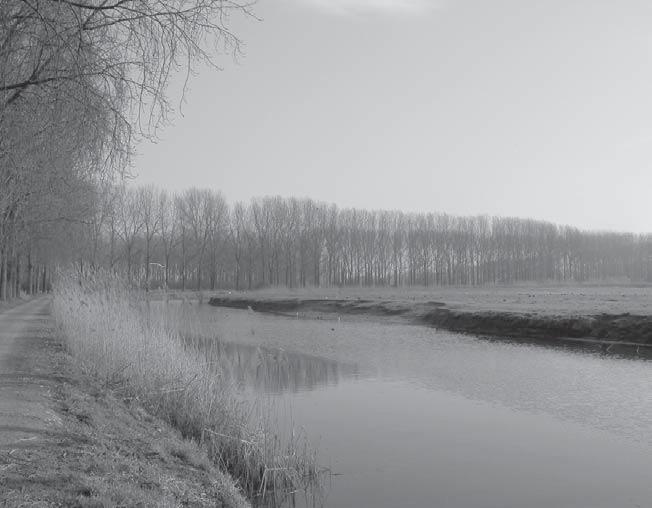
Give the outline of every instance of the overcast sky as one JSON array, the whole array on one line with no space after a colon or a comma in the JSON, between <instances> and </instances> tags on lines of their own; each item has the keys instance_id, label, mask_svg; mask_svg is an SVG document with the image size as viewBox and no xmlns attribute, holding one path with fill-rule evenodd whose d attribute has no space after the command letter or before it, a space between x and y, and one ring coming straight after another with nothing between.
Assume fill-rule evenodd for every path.
<instances>
[{"instance_id":1,"label":"overcast sky","mask_svg":"<svg viewBox=\"0 0 652 508\"><path fill-rule=\"evenodd\" d=\"M191 83L183 113L162 133L159 144L141 144L135 166L139 183L155 182L172 190L195 186L221 189L230 202L266 195L309 197L347 207L530 217L595 229L652 232L652 2L617 0L260 0L254 10L261 20L234 18L230 24L245 43L245 55L236 64L228 55L218 59L223 71L203 70Z\"/></svg>"}]
</instances>

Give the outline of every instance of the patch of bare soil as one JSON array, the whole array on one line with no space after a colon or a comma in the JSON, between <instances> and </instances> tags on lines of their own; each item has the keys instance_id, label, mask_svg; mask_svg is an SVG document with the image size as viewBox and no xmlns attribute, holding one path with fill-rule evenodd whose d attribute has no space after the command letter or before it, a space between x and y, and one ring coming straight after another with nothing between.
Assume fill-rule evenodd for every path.
<instances>
[{"instance_id":1,"label":"patch of bare soil","mask_svg":"<svg viewBox=\"0 0 652 508\"><path fill-rule=\"evenodd\" d=\"M105 386L85 374L50 335L32 343L29 351L24 351L22 370L47 393L48 426L38 428L4 429L0 431L25 436L0 445L0 507L32 506L60 506L83 507L144 506L241 507L249 506L239 493L231 480L215 468L197 445L185 440L164 422L150 416L137 401L126 397L117 386Z\"/></svg>"}]
</instances>

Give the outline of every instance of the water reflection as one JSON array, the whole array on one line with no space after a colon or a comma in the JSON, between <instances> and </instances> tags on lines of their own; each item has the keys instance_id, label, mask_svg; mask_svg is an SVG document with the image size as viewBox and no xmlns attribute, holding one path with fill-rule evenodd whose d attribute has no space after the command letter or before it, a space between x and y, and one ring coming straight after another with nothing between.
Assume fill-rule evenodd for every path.
<instances>
[{"instance_id":1,"label":"water reflection","mask_svg":"<svg viewBox=\"0 0 652 508\"><path fill-rule=\"evenodd\" d=\"M207 306L200 314L203 322L222 339L248 346L287 350L319 358L326 362L355 363L357 378L405 382L432 390L443 391L533 414L545 414L615 433L646 444L652 444L652 399L649 394L652 383L652 362L631 360L533 345L478 340L473 337L442 332L423 326L389 325L372 321L357 321L332 323L316 320L297 320L256 313L217 309Z\"/></svg>"},{"instance_id":2,"label":"water reflection","mask_svg":"<svg viewBox=\"0 0 652 508\"><path fill-rule=\"evenodd\" d=\"M274 348L230 342L220 341L215 346L220 358L229 370L229 374L238 385L267 393L273 393L310 391L323 386L332 386L338 384L342 378L358 377L358 365L338 362L314 356Z\"/></svg>"},{"instance_id":3,"label":"water reflection","mask_svg":"<svg viewBox=\"0 0 652 508\"><path fill-rule=\"evenodd\" d=\"M652 363L549 348L489 341L437 331L426 327L382 324L372 321L331 322L277 317L253 312L214 309L200 307L201 322L224 342L219 343L221 363L231 366L234 378L243 385L273 393L280 412L289 407L288 421L303 428L319 446L320 461L335 473L324 504L329 508L466 507L475 506L503 508L569 506L600 508L649 506L652 495L649 472L652 468ZM305 508L312 504L298 500L287 505Z\"/></svg>"}]
</instances>

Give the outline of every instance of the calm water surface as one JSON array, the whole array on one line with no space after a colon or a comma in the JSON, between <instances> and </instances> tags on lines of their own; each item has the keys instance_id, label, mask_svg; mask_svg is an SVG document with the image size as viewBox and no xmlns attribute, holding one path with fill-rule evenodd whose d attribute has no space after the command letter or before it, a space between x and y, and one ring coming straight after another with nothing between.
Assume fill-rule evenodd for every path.
<instances>
[{"instance_id":1,"label":"calm water surface","mask_svg":"<svg viewBox=\"0 0 652 508\"><path fill-rule=\"evenodd\" d=\"M325 507L361 508L434 507L450 508L565 507L591 508L652 507L652 362L619 359L544 347L486 341L423 327L362 321L298 319L200 305L201 323L215 332L241 386L273 399L285 419L289 415L319 445L320 461L335 473L326 489Z\"/></svg>"}]
</instances>

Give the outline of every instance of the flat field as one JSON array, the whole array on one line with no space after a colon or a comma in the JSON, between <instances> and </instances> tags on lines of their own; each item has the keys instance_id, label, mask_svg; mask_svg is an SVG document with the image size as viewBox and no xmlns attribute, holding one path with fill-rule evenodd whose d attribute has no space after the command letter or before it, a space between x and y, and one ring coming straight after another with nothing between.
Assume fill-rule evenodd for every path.
<instances>
[{"instance_id":1,"label":"flat field","mask_svg":"<svg viewBox=\"0 0 652 508\"><path fill-rule=\"evenodd\" d=\"M590 316L600 314L618 315L627 313L646 316L652 315L652 285L640 286L612 285L536 285L518 286L489 286L473 288L466 287L424 288L310 288L301 289L271 288L250 291L219 291L207 293L212 296L244 298L258 300L306 299L365 300L406 305L436 302L443 303L448 309L472 312L499 312L548 316Z\"/></svg>"}]
</instances>

